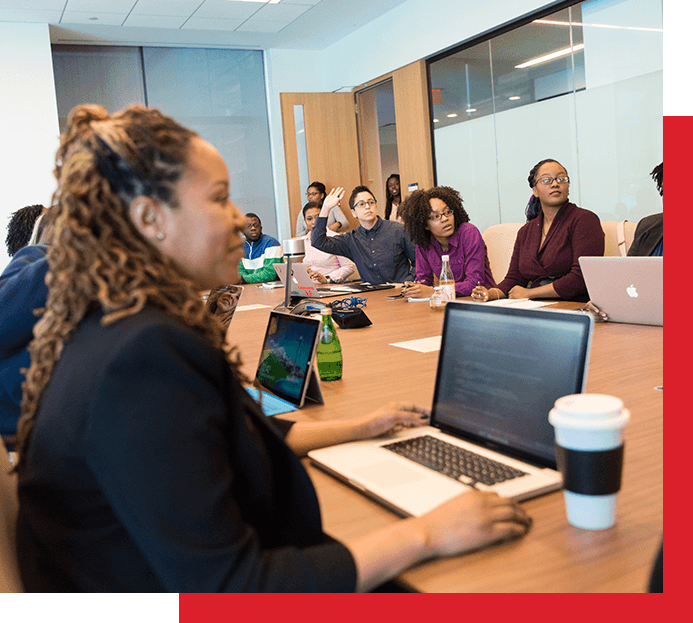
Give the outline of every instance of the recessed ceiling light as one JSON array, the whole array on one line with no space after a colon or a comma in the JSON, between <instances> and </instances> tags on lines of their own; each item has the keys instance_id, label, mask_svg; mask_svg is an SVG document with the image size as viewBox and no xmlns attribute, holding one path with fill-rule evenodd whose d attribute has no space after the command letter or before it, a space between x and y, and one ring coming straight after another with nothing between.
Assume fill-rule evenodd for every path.
<instances>
[{"instance_id":1,"label":"recessed ceiling light","mask_svg":"<svg viewBox=\"0 0 693 623\"><path fill-rule=\"evenodd\" d=\"M478 110L475 108L469 108L464 112L471 113L475 112Z\"/></svg>"},{"instance_id":2,"label":"recessed ceiling light","mask_svg":"<svg viewBox=\"0 0 693 623\"><path fill-rule=\"evenodd\" d=\"M448 118L454 118L458 116L456 113L452 113L447 115Z\"/></svg>"},{"instance_id":3,"label":"recessed ceiling light","mask_svg":"<svg viewBox=\"0 0 693 623\"><path fill-rule=\"evenodd\" d=\"M433 119L434 124L435 123L437 123L440 121L437 119Z\"/></svg>"},{"instance_id":4,"label":"recessed ceiling light","mask_svg":"<svg viewBox=\"0 0 693 623\"><path fill-rule=\"evenodd\" d=\"M571 47L565 48L525 62L514 67L517 68L525 68L553 60L562 57L567 56L572 52L570 51L576 52L584 49L584 43L578 44Z\"/></svg>"},{"instance_id":5,"label":"recessed ceiling light","mask_svg":"<svg viewBox=\"0 0 693 623\"><path fill-rule=\"evenodd\" d=\"M518 100L522 99L521 98L520 96L511 96L510 95L509 100L513 101Z\"/></svg>"}]
</instances>

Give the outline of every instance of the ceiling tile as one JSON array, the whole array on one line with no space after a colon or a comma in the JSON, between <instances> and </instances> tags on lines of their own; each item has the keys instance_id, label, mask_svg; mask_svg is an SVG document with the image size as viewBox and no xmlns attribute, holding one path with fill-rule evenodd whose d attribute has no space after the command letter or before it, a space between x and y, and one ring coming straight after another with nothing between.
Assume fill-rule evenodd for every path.
<instances>
[{"instance_id":1,"label":"ceiling tile","mask_svg":"<svg viewBox=\"0 0 693 623\"><path fill-rule=\"evenodd\" d=\"M30 10L23 8L19 9L5 8L0 8L0 22L22 22L33 23L37 22L42 23L59 23L62 12L62 10Z\"/></svg>"},{"instance_id":2,"label":"ceiling tile","mask_svg":"<svg viewBox=\"0 0 693 623\"><path fill-rule=\"evenodd\" d=\"M143 27L158 28L179 29L185 22L187 18L183 16L144 15L136 15L130 14L122 26L129 27Z\"/></svg>"},{"instance_id":3,"label":"ceiling tile","mask_svg":"<svg viewBox=\"0 0 693 623\"><path fill-rule=\"evenodd\" d=\"M139 0L132 11L131 15L143 14L150 15L184 16L186 18L194 13L198 7L202 4L203 0Z\"/></svg>"},{"instance_id":4,"label":"ceiling tile","mask_svg":"<svg viewBox=\"0 0 693 623\"><path fill-rule=\"evenodd\" d=\"M273 21L286 21L287 23L294 20L307 11L313 8L312 6L295 4L283 4L264 4L261 8L255 15L258 19Z\"/></svg>"},{"instance_id":5,"label":"ceiling tile","mask_svg":"<svg viewBox=\"0 0 693 623\"><path fill-rule=\"evenodd\" d=\"M208 30L234 31L244 22L241 20L231 20L223 19L203 18L193 17L186 22L182 28L183 29Z\"/></svg>"},{"instance_id":6,"label":"ceiling tile","mask_svg":"<svg viewBox=\"0 0 693 623\"><path fill-rule=\"evenodd\" d=\"M287 26L289 22L267 21L252 19L243 23L235 32L255 32L276 33Z\"/></svg>"},{"instance_id":7,"label":"ceiling tile","mask_svg":"<svg viewBox=\"0 0 693 623\"><path fill-rule=\"evenodd\" d=\"M25 11L34 11L45 10L62 11L65 5L65 0L32 0L31 7L27 7L27 0L0 0L0 10L9 9L15 9Z\"/></svg>"},{"instance_id":8,"label":"ceiling tile","mask_svg":"<svg viewBox=\"0 0 693 623\"><path fill-rule=\"evenodd\" d=\"M129 13L136 3L136 0L67 0L66 12L103 13Z\"/></svg>"},{"instance_id":9,"label":"ceiling tile","mask_svg":"<svg viewBox=\"0 0 693 623\"><path fill-rule=\"evenodd\" d=\"M216 18L240 20L245 20L262 8L263 4L252 2L230 2L227 0L206 0L198 10L194 14L194 18Z\"/></svg>"},{"instance_id":10,"label":"ceiling tile","mask_svg":"<svg viewBox=\"0 0 693 623\"><path fill-rule=\"evenodd\" d=\"M85 12L65 11L60 22L62 24L78 24L101 25L115 25L120 26L127 16L127 13L97 13ZM97 19L89 19L97 16Z\"/></svg>"}]
</instances>

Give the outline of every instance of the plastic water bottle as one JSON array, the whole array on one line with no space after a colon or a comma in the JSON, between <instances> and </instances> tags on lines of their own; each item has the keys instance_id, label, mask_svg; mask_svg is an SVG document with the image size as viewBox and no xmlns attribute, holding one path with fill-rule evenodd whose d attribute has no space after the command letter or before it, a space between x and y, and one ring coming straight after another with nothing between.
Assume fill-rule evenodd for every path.
<instances>
[{"instance_id":1,"label":"plastic water bottle","mask_svg":"<svg viewBox=\"0 0 693 623\"><path fill-rule=\"evenodd\" d=\"M444 309L446 296L442 290L442 286L435 286L434 291L429 300L429 305L432 311L441 311Z\"/></svg>"},{"instance_id":2,"label":"plastic water bottle","mask_svg":"<svg viewBox=\"0 0 693 623\"><path fill-rule=\"evenodd\" d=\"M343 360L341 347L332 318L332 310L329 308L322 308L321 315L322 322L320 330L320 337L316 353L317 366L320 379L324 381L331 381L340 379L342 376Z\"/></svg>"},{"instance_id":3,"label":"plastic water bottle","mask_svg":"<svg viewBox=\"0 0 693 623\"><path fill-rule=\"evenodd\" d=\"M454 276L450 267L448 255L442 255L442 268L439 279L439 286L441 286L444 293L449 301L454 301L456 297Z\"/></svg>"}]
</instances>

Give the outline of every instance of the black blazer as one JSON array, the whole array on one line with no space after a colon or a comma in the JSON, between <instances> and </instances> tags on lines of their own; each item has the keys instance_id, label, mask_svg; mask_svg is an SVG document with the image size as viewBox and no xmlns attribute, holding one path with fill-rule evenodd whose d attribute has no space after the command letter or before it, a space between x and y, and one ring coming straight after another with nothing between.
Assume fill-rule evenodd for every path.
<instances>
[{"instance_id":1,"label":"black blazer","mask_svg":"<svg viewBox=\"0 0 693 623\"><path fill-rule=\"evenodd\" d=\"M22 579L28 591L136 591L209 592L222 591L281 592L354 591L356 582L355 564L347 548L323 535L317 497L304 467L232 374L221 352L211 347L199 334L155 309L149 308L104 328L100 311L89 314L66 346L45 393L19 484L20 509L17 538Z\"/></svg>"},{"instance_id":2,"label":"black blazer","mask_svg":"<svg viewBox=\"0 0 693 623\"><path fill-rule=\"evenodd\" d=\"M638 222L632 243L628 251L628 256L650 256L663 238L663 212L645 217Z\"/></svg>"}]
</instances>

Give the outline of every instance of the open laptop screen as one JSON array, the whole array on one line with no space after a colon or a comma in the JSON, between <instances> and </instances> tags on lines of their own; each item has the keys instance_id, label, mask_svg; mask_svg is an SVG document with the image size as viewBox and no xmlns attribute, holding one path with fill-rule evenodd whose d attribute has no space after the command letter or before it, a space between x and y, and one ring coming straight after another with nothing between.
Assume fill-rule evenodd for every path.
<instances>
[{"instance_id":1,"label":"open laptop screen","mask_svg":"<svg viewBox=\"0 0 693 623\"><path fill-rule=\"evenodd\" d=\"M494 450L498 450L530 462L555 469L554 432L548 421L548 413L560 396L583 392L590 344L592 320L588 315L537 310L516 309L461 302L447 305L442 343L439 358L432 421L434 425Z\"/></svg>"},{"instance_id":2,"label":"open laptop screen","mask_svg":"<svg viewBox=\"0 0 693 623\"><path fill-rule=\"evenodd\" d=\"M257 370L256 377L262 386L277 396L299 407L301 407L310 378L311 368L319 334L320 320L312 318L271 311L270 317Z\"/></svg>"}]
</instances>

